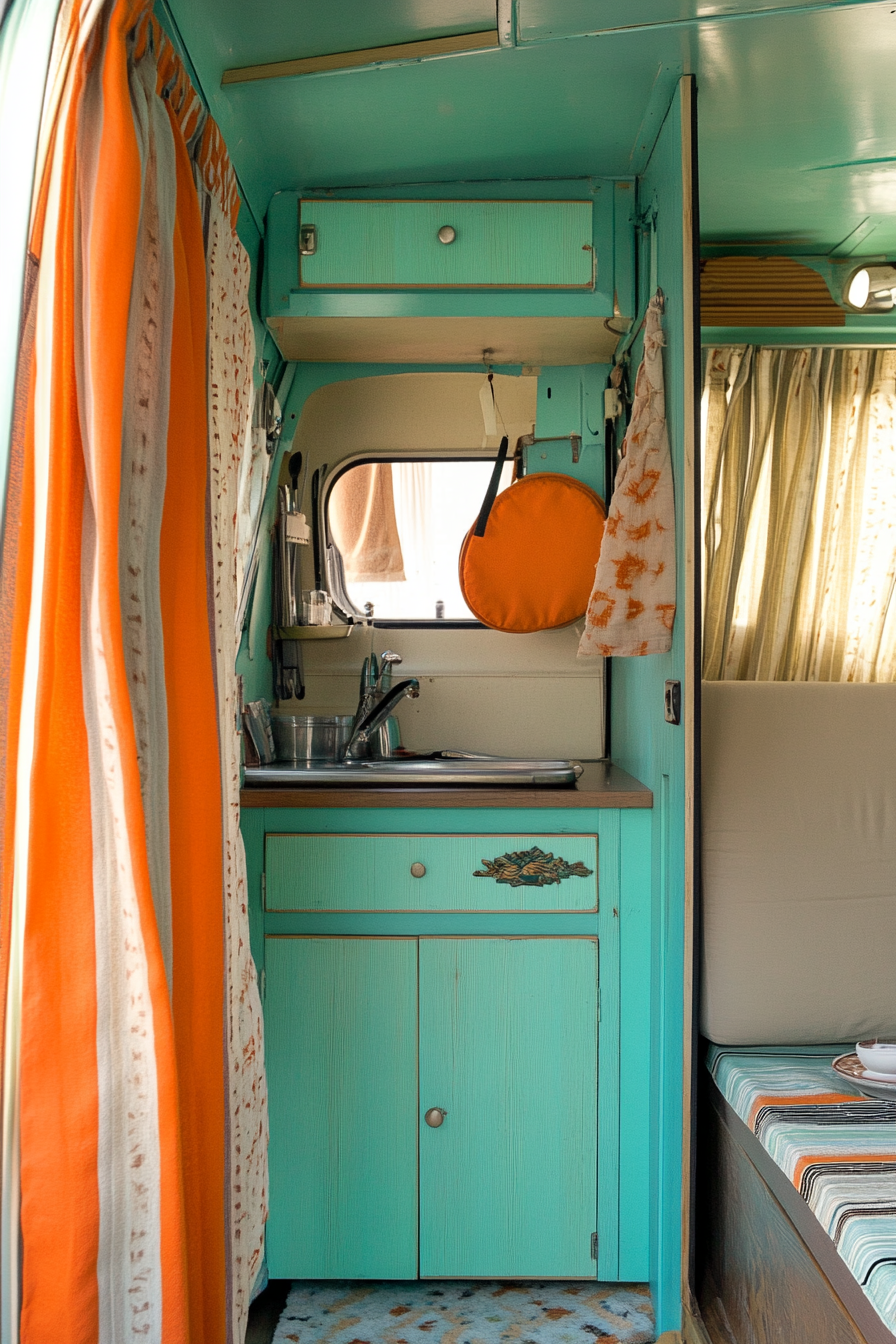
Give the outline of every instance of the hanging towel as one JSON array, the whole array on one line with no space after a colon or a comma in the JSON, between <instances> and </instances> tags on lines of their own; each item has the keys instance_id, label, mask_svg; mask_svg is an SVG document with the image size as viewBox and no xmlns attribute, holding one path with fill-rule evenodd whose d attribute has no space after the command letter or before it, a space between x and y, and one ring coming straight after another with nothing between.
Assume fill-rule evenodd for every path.
<instances>
[{"instance_id":1,"label":"hanging towel","mask_svg":"<svg viewBox=\"0 0 896 1344\"><path fill-rule=\"evenodd\" d=\"M329 518L334 541L343 558L346 578L351 581L404 582L405 576L401 544L396 521L391 462L360 465L347 471L337 480L330 495Z\"/></svg>"},{"instance_id":2,"label":"hanging towel","mask_svg":"<svg viewBox=\"0 0 896 1344\"><path fill-rule=\"evenodd\" d=\"M624 443L579 650L579 656L639 656L666 652L671 648L676 586L674 501L672 471L666 423L662 358L661 297L653 297L647 310L643 358L637 376L632 417Z\"/></svg>"}]
</instances>

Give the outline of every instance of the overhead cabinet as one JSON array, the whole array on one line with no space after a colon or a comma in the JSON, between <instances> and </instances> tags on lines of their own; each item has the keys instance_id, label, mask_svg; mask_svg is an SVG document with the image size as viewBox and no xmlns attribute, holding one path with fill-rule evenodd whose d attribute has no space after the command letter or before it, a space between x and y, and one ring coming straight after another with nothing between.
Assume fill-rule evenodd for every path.
<instances>
[{"instance_id":1,"label":"overhead cabinet","mask_svg":"<svg viewBox=\"0 0 896 1344\"><path fill-rule=\"evenodd\" d=\"M596 1277L592 1248L597 1198L597 939L589 937L318 937L298 935L266 939L266 1021L270 1114L271 1211L267 1231L268 1268L274 1278Z\"/></svg>"},{"instance_id":2,"label":"overhead cabinet","mask_svg":"<svg viewBox=\"0 0 896 1344\"><path fill-rule=\"evenodd\" d=\"M300 200L300 287L341 289L464 288L593 289L595 276L591 201L335 200Z\"/></svg>"}]
</instances>

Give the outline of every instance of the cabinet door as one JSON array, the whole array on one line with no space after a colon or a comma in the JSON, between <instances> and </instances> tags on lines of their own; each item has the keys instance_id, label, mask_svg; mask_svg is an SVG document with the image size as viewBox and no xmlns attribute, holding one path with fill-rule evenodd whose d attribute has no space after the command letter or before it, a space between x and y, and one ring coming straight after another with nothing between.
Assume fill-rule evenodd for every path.
<instances>
[{"instance_id":1,"label":"cabinet door","mask_svg":"<svg viewBox=\"0 0 896 1344\"><path fill-rule=\"evenodd\" d=\"M420 946L420 1277L595 1278L590 1239L596 1226L597 1129L597 942L589 938L422 938ZM423 1116L434 1106L447 1112L440 1127L429 1127Z\"/></svg>"},{"instance_id":2,"label":"cabinet door","mask_svg":"<svg viewBox=\"0 0 896 1344\"><path fill-rule=\"evenodd\" d=\"M359 201L303 199L301 203L301 225L313 225L317 231L317 251L301 257L301 287L352 288L502 287L592 289L594 281L591 201ZM454 240L446 244L439 240L439 230L446 226L454 230Z\"/></svg>"},{"instance_id":3,"label":"cabinet door","mask_svg":"<svg viewBox=\"0 0 896 1344\"><path fill-rule=\"evenodd\" d=\"M411 938L269 937L266 941L266 1054L270 1116L270 1215L267 1227L267 1265L272 1278L416 1278L417 1266L417 940Z\"/></svg>"}]
</instances>

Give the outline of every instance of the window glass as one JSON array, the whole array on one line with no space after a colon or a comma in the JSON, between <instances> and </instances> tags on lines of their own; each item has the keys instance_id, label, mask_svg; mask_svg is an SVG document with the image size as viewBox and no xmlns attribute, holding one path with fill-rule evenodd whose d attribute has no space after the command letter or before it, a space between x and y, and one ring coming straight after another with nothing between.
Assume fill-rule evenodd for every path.
<instances>
[{"instance_id":1,"label":"window glass","mask_svg":"<svg viewBox=\"0 0 896 1344\"><path fill-rule=\"evenodd\" d=\"M327 516L330 538L342 556L346 598L359 613L371 602L377 619L418 621L475 620L462 598L458 577L458 559L464 537L475 522L493 470L492 460L377 461L349 468L336 481L328 497ZM512 462L503 467L500 491L512 482Z\"/></svg>"}]
</instances>

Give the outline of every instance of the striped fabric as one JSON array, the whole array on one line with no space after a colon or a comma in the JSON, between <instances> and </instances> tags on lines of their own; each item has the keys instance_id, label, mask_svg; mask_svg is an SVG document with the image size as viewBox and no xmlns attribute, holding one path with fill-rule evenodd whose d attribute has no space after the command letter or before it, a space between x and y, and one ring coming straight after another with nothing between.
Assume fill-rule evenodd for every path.
<instances>
[{"instance_id":1,"label":"striped fabric","mask_svg":"<svg viewBox=\"0 0 896 1344\"><path fill-rule=\"evenodd\" d=\"M714 1080L730 1105L748 1126L807 1203L886 1326L896 1334L896 1103L869 1099L831 1069L831 1062L845 1047L832 1045L794 1048L711 1048L706 1061Z\"/></svg>"},{"instance_id":2,"label":"striped fabric","mask_svg":"<svg viewBox=\"0 0 896 1344\"><path fill-rule=\"evenodd\" d=\"M254 346L248 300L250 263L234 232L240 197L222 141L146 0L67 0L61 8L41 131L0 580L2 716L0 947L3 1070L0 1340L5 1344L40 1344L63 1337L72 1344L242 1344L253 1283L261 1266L266 1199L266 1111L260 1001L249 949L244 859L239 831L235 669L235 505L242 443L250 421Z\"/></svg>"}]
</instances>

